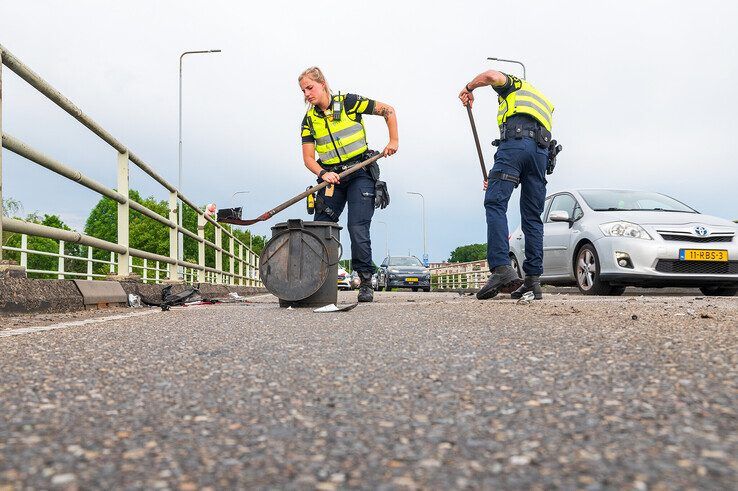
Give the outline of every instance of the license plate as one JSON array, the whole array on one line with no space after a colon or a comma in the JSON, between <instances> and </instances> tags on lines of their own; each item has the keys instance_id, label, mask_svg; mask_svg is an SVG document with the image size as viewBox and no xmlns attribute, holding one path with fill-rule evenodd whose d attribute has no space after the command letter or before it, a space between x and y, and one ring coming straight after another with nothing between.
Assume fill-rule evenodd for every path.
<instances>
[{"instance_id":1,"label":"license plate","mask_svg":"<svg viewBox=\"0 0 738 491\"><path fill-rule=\"evenodd\" d=\"M406 278L406 282L411 283L420 281L417 279L419 278L410 277L408 278Z\"/></svg>"},{"instance_id":2,"label":"license plate","mask_svg":"<svg viewBox=\"0 0 738 491\"><path fill-rule=\"evenodd\" d=\"M714 250L692 249L680 249L679 254L679 259L685 261L709 261L728 262L728 250Z\"/></svg>"}]
</instances>

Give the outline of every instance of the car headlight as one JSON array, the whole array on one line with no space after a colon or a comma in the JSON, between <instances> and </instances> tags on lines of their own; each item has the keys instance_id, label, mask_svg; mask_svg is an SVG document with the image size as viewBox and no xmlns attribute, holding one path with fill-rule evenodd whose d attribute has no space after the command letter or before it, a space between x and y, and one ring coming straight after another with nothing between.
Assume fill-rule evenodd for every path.
<instances>
[{"instance_id":1,"label":"car headlight","mask_svg":"<svg viewBox=\"0 0 738 491\"><path fill-rule=\"evenodd\" d=\"M396 274L399 273L399 270L395 269L390 269L389 272L392 273Z\"/></svg>"},{"instance_id":2,"label":"car headlight","mask_svg":"<svg viewBox=\"0 0 738 491\"><path fill-rule=\"evenodd\" d=\"M624 221L617 221L598 225L600 229L605 236L614 237L624 237L648 240L652 240L652 237L648 234L644 228L636 224Z\"/></svg>"}]
</instances>

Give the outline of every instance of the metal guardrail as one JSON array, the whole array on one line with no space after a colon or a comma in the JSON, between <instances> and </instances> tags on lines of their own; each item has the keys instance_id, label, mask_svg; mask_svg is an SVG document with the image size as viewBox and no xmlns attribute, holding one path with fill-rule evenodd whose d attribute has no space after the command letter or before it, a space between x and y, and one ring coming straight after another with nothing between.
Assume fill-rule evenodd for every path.
<instances>
[{"instance_id":1,"label":"metal guardrail","mask_svg":"<svg viewBox=\"0 0 738 491\"><path fill-rule=\"evenodd\" d=\"M479 271L458 273L437 274L431 276L431 288L435 291L441 291L476 290L480 289L486 282L489 274L489 269L484 269Z\"/></svg>"},{"instance_id":2,"label":"metal guardrail","mask_svg":"<svg viewBox=\"0 0 738 491\"><path fill-rule=\"evenodd\" d=\"M59 254L31 250L27 248L0 247L0 261L3 257L3 250L20 252L22 260L29 254L52 255L59 258L59 268L55 271L28 270L29 273L47 274L55 273L61 278L77 275L93 278L103 276L99 274L75 273L64 270L64 259L87 261L89 273L93 263L100 261L92 258L90 251L94 248L111 252L111 261L101 261L111 266L111 271L123 277L138 269L147 280L178 279L178 267L182 272L182 279L189 282L206 282L261 286L258 272L259 258L248 246L239 240L228 230L206 215L177 189L64 96L24 64L0 44L0 132L2 136L2 147L32 162L115 201L117 205L117 243L110 242L76 232L64 230L2 216L2 151L0 157L0 236L4 231L47 238L59 241ZM117 151L117 190L109 188L69 166L39 152L17 138L2 132L2 80L3 64ZM129 247L129 213L131 209L169 228L169 255L165 256ZM168 208L170 216L164 217L129 198L129 175L131 162L169 191ZM198 241L198 263L178 260L178 246L179 234ZM198 229L196 233L184 228L177 218L178 199L198 214ZM78 243L87 246L87 258L64 255L64 242ZM205 246L215 249L215 268L205 265ZM205 239L205 227L208 222L215 226L215 243ZM224 249L223 234L228 237L228 247ZM224 255L229 266L224 270ZM167 272L166 278L161 278L161 271ZM154 271L155 275L149 278L148 271ZM156 264L155 268L149 267L149 262ZM166 268L159 268L164 263Z\"/></svg>"},{"instance_id":3,"label":"metal guardrail","mask_svg":"<svg viewBox=\"0 0 738 491\"><path fill-rule=\"evenodd\" d=\"M477 290L483 286L486 282L490 271L485 260L463 263L450 263L439 267L431 268L431 288L436 291L446 291Z\"/></svg>"}]
</instances>

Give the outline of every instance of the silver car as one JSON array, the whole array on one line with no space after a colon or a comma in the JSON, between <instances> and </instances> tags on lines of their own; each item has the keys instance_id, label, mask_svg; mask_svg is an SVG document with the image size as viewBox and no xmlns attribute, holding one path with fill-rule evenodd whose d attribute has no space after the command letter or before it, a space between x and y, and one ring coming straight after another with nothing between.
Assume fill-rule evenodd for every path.
<instances>
[{"instance_id":1,"label":"silver car","mask_svg":"<svg viewBox=\"0 0 738 491\"><path fill-rule=\"evenodd\" d=\"M544 225L544 272L541 279L544 283L558 285L576 284L583 294L600 295L621 295L627 286L652 287L698 287L704 295L735 295L738 291L738 224L724 219L702 214L673 198L654 192L619 190L582 190L564 190L547 198L542 217ZM525 238L519 227L510 236L511 261L520 274L524 258Z\"/></svg>"}]
</instances>

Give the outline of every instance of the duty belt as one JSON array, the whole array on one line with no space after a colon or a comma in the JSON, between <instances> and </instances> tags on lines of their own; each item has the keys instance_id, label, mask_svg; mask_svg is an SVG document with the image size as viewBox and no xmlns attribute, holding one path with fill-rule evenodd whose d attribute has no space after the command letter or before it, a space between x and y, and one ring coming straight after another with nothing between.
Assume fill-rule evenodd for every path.
<instances>
[{"instance_id":1,"label":"duty belt","mask_svg":"<svg viewBox=\"0 0 738 491\"><path fill-rule=\"evenodd\" d=\"M492 142L493 146L498 146L500 142L502 142L513 139L521 139L525 137L529 137L536 141L537 145L542 148L548 148L551 137L551 133L546 129L538 125L526 125L518 124L512 125L504 124L500 126L500 139Z\"/></svg>"},{"instance_id":2,"label":"duty belt","mask_svg":"<svg viewBox=\"0 0 738 491\"><path fill-rule=\"evenodd\" d=\"M340 164L328 165L320 164L322 168L330 172L340 173L354 166L357 162L352 162L350 163Z\"/></svg>"}]
</instances>

